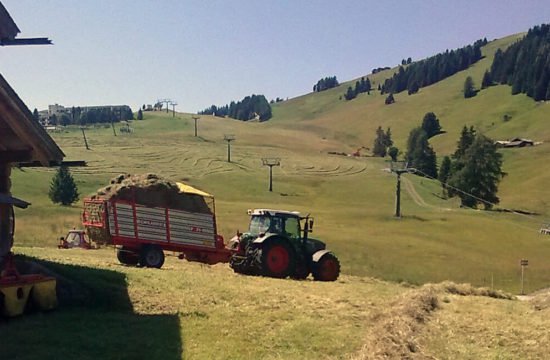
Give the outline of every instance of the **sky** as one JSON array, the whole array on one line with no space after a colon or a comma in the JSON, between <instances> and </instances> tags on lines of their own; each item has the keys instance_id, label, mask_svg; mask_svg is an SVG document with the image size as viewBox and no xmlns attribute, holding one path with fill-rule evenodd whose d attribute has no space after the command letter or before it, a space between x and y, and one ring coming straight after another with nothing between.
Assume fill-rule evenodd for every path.
<instances>
[{"instance_id":1,"label":"sky","mask_svg":"<svg viewBox=\"0 0 550 360\"><path fill-rule=\"evenodd\" d=\"M195 113L212 105L224 105L252 94L263 94L269 100L279 97L285 99L308 93L319 79L334 75L342 82L369 74L373 68L396 65L408 57L419 60L449 49L459 48L485 37L490 40L525 31L534 26L550 22L550 5L547 0L398 0L390 1L352 0L342 1L332 0L74 0L1 0L22 32L19 37L48 37L54 41L54 46L0 46L0 71L30 109L46 109L48 105L57 103L66 106L107 105L128 104L136 111L142 104L153 104L159 99L170 99L177 102L176 111Z\"/></svg>"}]
</instances>

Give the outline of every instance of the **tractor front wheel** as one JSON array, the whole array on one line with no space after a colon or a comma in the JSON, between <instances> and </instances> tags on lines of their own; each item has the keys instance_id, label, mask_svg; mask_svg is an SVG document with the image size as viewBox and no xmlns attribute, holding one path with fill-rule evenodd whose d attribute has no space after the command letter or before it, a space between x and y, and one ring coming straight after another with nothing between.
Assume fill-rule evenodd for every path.
<instances>
[{"instance_id":1,"label":"tractor front wheel","mask_svg":"<svg viewBox=\"0 0 550 360\"><path fill-rule=\"evenodd\" d=\"M338 259L335 255L331 253L327 253L321 257L318 262L313 264L312 273L315 280L322 281L335 281L338 277L340 273L340 264Z\"/></svg>"},{"instance_id":2,"label":"tractor front wheel","mask_svg":"<svg viewBox=\"0 0 550 360\"><path fill-rule=\"evenodd\" d=\"M284 278L290 275L294 272L295 262L294 252L286 242L279 240L274 241L271 241L264 245L262 252L262 270L263 275L276 278Z\"/></svg>"},{"instance_id":3,"label":"tractor front wheel","mask_svg":"<svg viewBox=\"0 0 550 360\"><path fill-rule=\"evenodd\" d=\"M154 245L145 246L141 251L140 262L142 266L153 268L161 268L164 263L165 259L164 253L160 247Z\"/></svg>"},{"instance_id":4,"label":"tractor front wheel","mask_svg":"<svg viewBox=\"0 0 550 360\"><path fill-rule=\"evenodd\" d=\"M126 247L122 247L117 249L117 258L121 264L129 265L134 266L138 264L139 260L139 255L135 252Z\"/></svg>"}]
</instances>

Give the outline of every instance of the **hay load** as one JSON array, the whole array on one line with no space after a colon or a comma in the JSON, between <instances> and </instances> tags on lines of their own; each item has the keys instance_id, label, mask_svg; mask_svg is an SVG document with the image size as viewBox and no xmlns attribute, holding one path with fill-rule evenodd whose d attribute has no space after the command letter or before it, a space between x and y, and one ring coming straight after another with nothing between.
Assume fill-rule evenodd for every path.
<instances>
[{"instance_id":1,"label":"hay load","mask_svg":"<svg viewBox=\"0 0 550 360\"><path fill-rule=\"evenodd\" d=\"M152 173L135 175L129 174L122 174L117 176L110 180L110 184L98 190L90 199L95 200L104 200L108 201L117 200L123 200L149 207L160 207L186 211L196 213L213 214L214 210L211 206L213 202L212 197L208 194L184 184L171 181ZM88 228L88 234L92 240L98 243L111 243L110 236L107 229L93 228Z\"/></svg>"},{"instance_id":2,"label":"hay load","mask_svg":"<svg viewBox=\"0 0 550 360\"><path fill-rule=\"evenodd\" d=\"M155 174L150 173L140 175L122 174L110 180L110 185L100 189L91 197L92 199L115 200L121 200L132 201L138 204L150 207L165 207L192 212L204 213L211 214L212 212L207 203L204 197L194 193L183 192L181 188L181 184L163 178Z\"/></svg>"}]
</instances>

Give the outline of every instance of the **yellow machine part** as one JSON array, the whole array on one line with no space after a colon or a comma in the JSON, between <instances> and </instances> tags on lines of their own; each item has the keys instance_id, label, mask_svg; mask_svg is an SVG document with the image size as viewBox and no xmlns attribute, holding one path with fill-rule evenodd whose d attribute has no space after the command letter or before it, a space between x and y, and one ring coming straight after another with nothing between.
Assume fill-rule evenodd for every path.
<instances>
[{"instance_id":1,"label":"yellow machine part","mask_svg":"<svg viewBox=\"0 0 550 360\"><path fill-rule=\"evenodd\" d=\"M24 312L30 292L33 286L32 284L20 285L22 284L15 284L17 285L4 286L0 288L0 291L3 295L3 305L2 309L0 309L5 316L11 317L20 315Z\"/></svg>"},{"instance_id":2,"label":"yellow machine part","mask_svg":"<svg viewBox=\"0 0 550 360\"><path fill-rule=\"evenodd\" d=\"M8 285L0 286L0 292L3 296L3 305L0 310L4 316L11 317L17 316L23 314L29 301L40 310L49 310L53 309L57 306L56 285L56 280L53 278L46 278L34 283Z\"/></svg>"},{"instance_id":3,"label":"yellow machine part","mask_svg":"<svg viewBox=\"0 0 550 360\"><path fill-rule=\"evenodd\" d=\"M47 278L43 280L34 284L31 294L31 301L41 310L51 310L57 307L56 282L55 278Z\"/></svg>"}]
</instances>

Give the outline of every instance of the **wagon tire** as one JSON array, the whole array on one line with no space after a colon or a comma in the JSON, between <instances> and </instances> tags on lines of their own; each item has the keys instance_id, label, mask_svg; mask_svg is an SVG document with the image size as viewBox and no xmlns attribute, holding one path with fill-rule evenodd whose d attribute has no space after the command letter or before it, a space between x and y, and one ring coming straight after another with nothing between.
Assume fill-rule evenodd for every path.
<instances>
[{"instance_id":1,"label":"wagon tire","mask_svg":"<svg viewBox=\"0 0 550 360\"><path fill-rule=\"evenodd\" d=\"M138 253L126 247L122 247L117 249L117 258L121 264L135 266L139 263L140 258Z\"/></svg>"},{"instance_id":2,"label":"wagon tire","mask_svg":"<svg viewBox=\"0 0 550 360\"><path fill-rule=\"evenodd\" d=\"M161 268L165 261L165 257L163 251L160 247L154 245L150 245L142 248L140 256L140 265L151 268Z\"/></svg>"}]
</instances>

